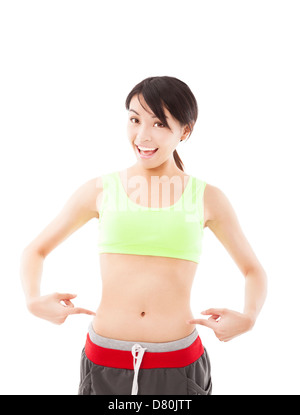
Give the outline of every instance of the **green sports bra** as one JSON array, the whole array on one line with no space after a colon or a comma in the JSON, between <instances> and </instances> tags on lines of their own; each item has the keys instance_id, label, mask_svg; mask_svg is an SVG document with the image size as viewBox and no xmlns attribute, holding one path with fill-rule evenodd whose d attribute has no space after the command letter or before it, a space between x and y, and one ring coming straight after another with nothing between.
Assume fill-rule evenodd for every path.
<instances>
[{"instance_id":1,"label":"green sports bra","mask_svg":"<svg viewBox=\"0 0 300 415\"><path fill-rule=\"evenodd\" d=\"M193 176L189 176L186 186L179 200L169 207L156 208L148 207L137 204L130 199L125 190L118 172L102 175L103 187L102 201L99 210L99 234L98 243L99 253L113 253L169 257L187 260L198 263L202 249L203 227L204 216L203 195L206 183Z\"/></svg>"}]
</instances>

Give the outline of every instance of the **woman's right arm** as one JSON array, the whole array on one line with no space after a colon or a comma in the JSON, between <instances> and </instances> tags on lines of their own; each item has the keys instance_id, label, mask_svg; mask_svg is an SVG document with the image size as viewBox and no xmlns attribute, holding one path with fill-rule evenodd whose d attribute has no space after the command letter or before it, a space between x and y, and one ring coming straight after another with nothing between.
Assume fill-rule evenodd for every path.
<instances>
[{"instance_id":1,"label":"woman's right arm","mask_svg":"<svg viewBox=\"0 0 300 415\"><path fill-rule=\"evenodd\" d=\"M95 178L87 182L77 189L67 202L59 214L24 250L21 257L21 279L28 309L35 315L57 324L63 323L68 315L81 313L94 314L92 311L77 307L76 308L70 300L77 295L68 293L63 294L55 293L44 296L40 296L40 286L44 260L49 253L63 241L92 218L99 217L97 204L102 188L101 178Z\"/></svg>"}]
</instances>

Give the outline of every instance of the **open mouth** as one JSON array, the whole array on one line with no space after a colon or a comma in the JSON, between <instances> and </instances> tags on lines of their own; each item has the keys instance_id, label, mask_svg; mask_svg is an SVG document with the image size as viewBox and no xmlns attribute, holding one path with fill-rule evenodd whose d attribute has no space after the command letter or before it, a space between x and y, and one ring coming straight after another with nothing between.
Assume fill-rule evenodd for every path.
<instances>
[{"instance_id":1,"label":"open mouth","mask_svg":"<svg viewBox=\"0 0 300 415\"><path fill-rule=\"evenodd\" d=\"M139 153L142 158L149 158L151 157L157 152L158 148L148 148L141 146L137 146L136 144L136 147Z\"/></svg>"}]
</instances>

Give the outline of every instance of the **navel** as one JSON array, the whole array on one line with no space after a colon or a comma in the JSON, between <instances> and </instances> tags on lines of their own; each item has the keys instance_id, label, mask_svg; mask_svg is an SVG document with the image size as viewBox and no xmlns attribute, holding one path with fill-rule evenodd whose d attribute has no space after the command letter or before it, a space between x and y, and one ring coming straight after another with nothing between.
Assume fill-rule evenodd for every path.
<instances>
[{"instance_id":1,"label":"navel","mask_svg":"<svg viewBox=\"0 0 300 415\"><path fill-rule=\"evenodd\" d=\"M140 315L143 317L145 316L145 312L143 310L143 313L142 311Z\"/></svg>"}]
</instances>

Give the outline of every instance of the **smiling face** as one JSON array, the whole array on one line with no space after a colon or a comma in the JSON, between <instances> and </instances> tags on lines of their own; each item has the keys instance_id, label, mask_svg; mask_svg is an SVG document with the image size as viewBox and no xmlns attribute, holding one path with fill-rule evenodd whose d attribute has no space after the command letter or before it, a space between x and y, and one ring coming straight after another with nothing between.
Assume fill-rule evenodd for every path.
<instances>
[{"instance_id":1,"label":"smiling face","mask_svg":"<svg viewBox=\"0 0 300 415\"><path fill-rule=\"evenodd\" d=\"M128 122L127 131L129 140L136 154L138 164L147 169L153 169L161 167L176 169L177 168L174 160L173 153L179 142L185 140L190 132L189 126L182 126L170 113L165 107L164 110L168 125L162 123L151 110L145 101L142 95L136 95L131 99L128 114Z\"/></svg>"}]
</instances>

